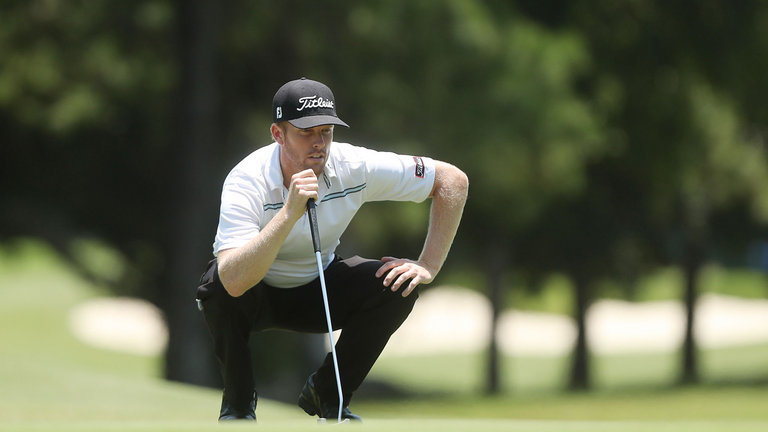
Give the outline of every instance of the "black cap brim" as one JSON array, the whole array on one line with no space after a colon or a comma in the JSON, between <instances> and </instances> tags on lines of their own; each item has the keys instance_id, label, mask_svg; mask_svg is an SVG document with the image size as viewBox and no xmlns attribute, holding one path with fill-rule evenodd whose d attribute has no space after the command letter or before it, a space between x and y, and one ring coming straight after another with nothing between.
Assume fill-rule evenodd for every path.
<instances>
[{"instance_id":1,"label":"black cap brim","mask_svg":"<svg viewBox=\"0 0 768 432\"><path fill-rule=\"evenodd\" d=\"M347 124L337 117L329 115L319 115L317 116L309 116L291 120L288 120L289 123L298 128L303 129L307 129L323 125L336 125L343 126L349 128Z\"/></svg>"}]
</instances>

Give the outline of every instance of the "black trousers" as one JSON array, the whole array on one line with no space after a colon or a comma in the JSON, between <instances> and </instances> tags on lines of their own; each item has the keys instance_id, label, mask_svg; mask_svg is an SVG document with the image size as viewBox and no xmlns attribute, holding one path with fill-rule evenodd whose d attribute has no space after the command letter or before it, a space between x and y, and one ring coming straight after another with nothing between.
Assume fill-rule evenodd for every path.
<instances>
[{"instance_id":1,"label":"black trousers","mask_svg":"<svg viewBox=\"0 0 768 432\"><path fill-rule=\"evenodd\" d=\"M249 345L250 333L269 329L281 329L313 333L327 333L327 326L319 278L305 285L289 289L272 287L262 282L253 287L240 297L232 297L225 290L219 279L216 260L211 260L197 290L207 325L213 338L216 355L220 363L224 384L223 402L239 411L246 411L254 396L254 378ZM376 278L375 273L382 264L379 260L366 259L355 256L349 259L335 259L324 272L332 323L335 330L342 329L336 348L345 406L349 403L352 393L360 386L392 335L409 315L418 296L417 289L406 298L382 285L383 278ZM315 375L315 386L322 399L334 402L339 401L332 358L329 353Z\"/></svg>"}]
</instances>

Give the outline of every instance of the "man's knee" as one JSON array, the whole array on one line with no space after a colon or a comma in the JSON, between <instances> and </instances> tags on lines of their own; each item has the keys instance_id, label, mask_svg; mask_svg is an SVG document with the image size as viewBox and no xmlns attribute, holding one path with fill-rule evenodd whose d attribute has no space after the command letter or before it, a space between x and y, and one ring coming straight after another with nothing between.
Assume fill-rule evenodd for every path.
<instances>
[{"instance_id":1,"label":"man's knee","mask_svg":"<svg viewBox=\"0 0 768 432\"><path fill-rule=\"evenodd\" d=\"M402 295L403 287L401 289L394 292L388 288L386 289L387 305L396 313L401 316L403 320L409 316L414 307L419 295L419 287L416 287L409 295L405 296Z\"/></svg>"}]
</instances>

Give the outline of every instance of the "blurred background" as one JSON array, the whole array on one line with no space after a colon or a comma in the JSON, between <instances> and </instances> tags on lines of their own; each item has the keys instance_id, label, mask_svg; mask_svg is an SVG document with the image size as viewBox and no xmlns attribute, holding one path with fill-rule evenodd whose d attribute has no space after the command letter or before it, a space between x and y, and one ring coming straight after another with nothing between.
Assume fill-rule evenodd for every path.
<instances>
[{"instance_id":1,"label":"blurred background","mask_svg":"<svg viewBox=\"0 0 768 432\"><path fill-rule=\"evenodd\" d=\"M303 76L329 84L336 96L338 113L352 128L336 131L335 139L381 150L428 156L458 165L471 179L470 197L449 260L361 389L361 398L464 394L499 395L728 384L763 386L768 383L768 103L768 2L589 0L448 1L146 0L123 1L7 0L0 3L0 262L5 370L18 370L28 351L42 355L71 333L84 347L96 344L152 359L151 373L171 381L217 388L220 383L207 332L194 302L195 288L209 258L217 224L220 187L229 169L254 149L270 143L271 98L282 83ZM376 203L363 209L343 239L339 254L418 256L427 227L428 204ZM263 395L291 401L323 353L325 337L277 333L255 335L253 351Z\"/></svg>"}]
</instances>

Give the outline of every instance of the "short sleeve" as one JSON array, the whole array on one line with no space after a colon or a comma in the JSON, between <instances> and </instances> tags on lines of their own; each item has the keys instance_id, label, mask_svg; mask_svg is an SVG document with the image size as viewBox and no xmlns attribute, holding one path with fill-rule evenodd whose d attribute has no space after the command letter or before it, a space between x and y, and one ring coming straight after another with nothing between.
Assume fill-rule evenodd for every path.
<instances>
[{"instance_id":1,"label":"short sleeve","mask_svg":"<svg viewBox=\"0 0 768 432\"><path fill-rule=\"evenodd\" d=\"M263 200L254 185L243 176L232 175L226 180L222 190L219 224L213 247L215 256L221 250L239 247L245 244L257 235L260 231L263 214Z\"/></svg>"},{"instance_id":2,"label":"short sleeve","mask_svg":"<svg viewBox=\"0 0 768 432\"><path fill-rule=\"evenodd\" d=\"M370 150L365 150L370 153L365 157L367 184L365 192L367 201L406 201L421 202L428 198L434 186L435 174L435 165L433 160L427 157L395 154L391 152L381 152Z\"/></svg>"}]
</instances>

